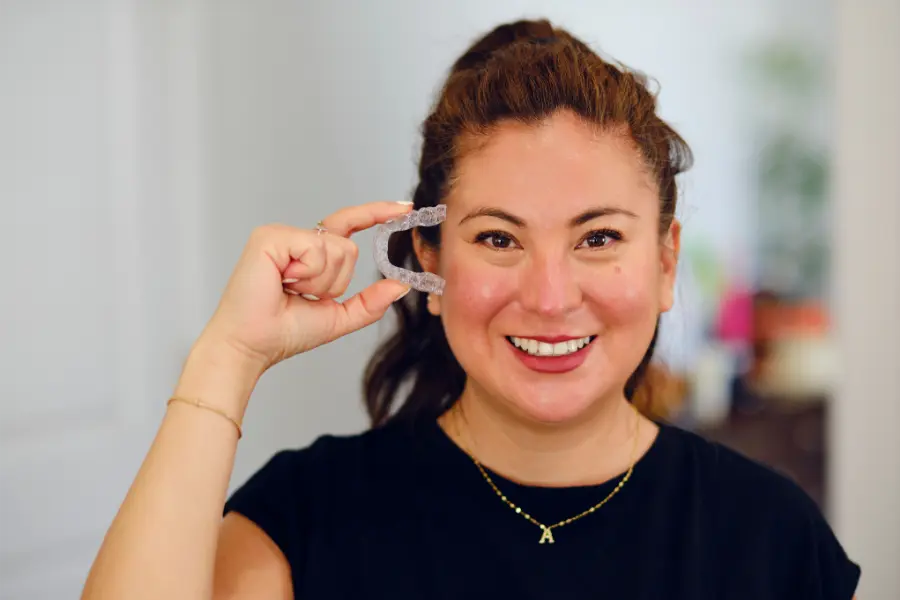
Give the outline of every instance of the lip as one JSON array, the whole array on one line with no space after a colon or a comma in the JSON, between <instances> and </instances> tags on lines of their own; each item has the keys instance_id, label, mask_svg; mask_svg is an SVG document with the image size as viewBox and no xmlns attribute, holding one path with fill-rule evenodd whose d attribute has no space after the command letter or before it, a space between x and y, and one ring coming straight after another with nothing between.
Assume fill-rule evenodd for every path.
<instances>
[{"instance_id":1,"label":"lip","mask_svg":"<svg viewBox=\"0 0 900 600\"><path fill-rule=\"evenodd\" d=\"M584 363L596 340L596 336L583 336L593 338L590 343L573 353L560 356L536 356L528 354L515 347L510 341L506 339L506 344L525 367L532 371L547 374L560 374L573 371ZM570 338L572 337L555 338L546 336L530 338L540 341L558 340L555 343L580 338Z\"/></svg>"}]
</instances>

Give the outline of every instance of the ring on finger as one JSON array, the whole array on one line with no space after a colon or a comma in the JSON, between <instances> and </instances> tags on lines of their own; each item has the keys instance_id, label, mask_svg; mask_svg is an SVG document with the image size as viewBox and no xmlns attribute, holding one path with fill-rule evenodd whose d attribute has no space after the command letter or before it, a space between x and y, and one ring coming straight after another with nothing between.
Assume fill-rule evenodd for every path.
<instances>
[{"instance_id":1,"label":"ring on finger","mask_svg":"<svg viewBox=\"0 0 900 600\"><path fill-rule=\"evenodd\" d=\"M322 235L320 234L325 233L329 230L325 227L322 221L319 221L316 225L314 229L315 230L317 235Z\"/></svg>"}]
</instances>

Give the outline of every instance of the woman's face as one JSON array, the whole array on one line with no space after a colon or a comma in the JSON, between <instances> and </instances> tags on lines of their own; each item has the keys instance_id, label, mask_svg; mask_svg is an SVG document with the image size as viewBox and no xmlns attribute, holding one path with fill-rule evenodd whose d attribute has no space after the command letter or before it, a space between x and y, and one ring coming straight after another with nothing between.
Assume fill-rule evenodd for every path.
<instances>
[{"instance_id":1,"label":"woman's face","mask_svg":"<svg viewBox=\"0 0 900 600\"><path fill-rule=\"evenodd\" d=\"M485 141L458 161L455 181L447 199L448 215L442 226L442 245L438 254L418 251L424 266L446 278L444 296L433 298L428 307L442 318L449 344L468 376L468 391L533 420L555 424L582 416L604 399L622 394L624 385L648 348L659 313L671 308L678 241L678 225L673 225L667 238L659 239L659 194L635 147L623 136L601 132L563 111L534 127L510 123L499 126Z\"/></svg>"}]
</instances>

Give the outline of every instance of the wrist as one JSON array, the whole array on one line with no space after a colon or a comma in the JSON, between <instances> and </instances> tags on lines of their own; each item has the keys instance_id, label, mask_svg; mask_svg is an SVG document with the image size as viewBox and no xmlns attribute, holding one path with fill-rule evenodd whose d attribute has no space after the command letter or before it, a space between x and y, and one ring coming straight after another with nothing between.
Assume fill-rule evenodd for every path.
<instances>
[{"instance_id":1,"label":"wrist","mask_svg":"<svg viewBox=\"0 0 900 600\"><path fill-rule=\"evenodd\" d=\"M258 380L269 365L264 357L242 348L237 344L219 338L204 334L195 342L190 351L188 361L192 360L199 364L210 364L231 369L242 376Z\"/></svg>"},{"instance_id":2,"label":"wrist","mask_svg":"<svg viewBox=\"0 0 900 600\"><path fill-rule=\"evenodd\" d=\"M173 395L198 400L222 410L240 423L252 392L265 369L262 363L238 351L224 343L216 343L206 340L198 340L186 359L178 382Z\"/></svg>"}]
</instances>

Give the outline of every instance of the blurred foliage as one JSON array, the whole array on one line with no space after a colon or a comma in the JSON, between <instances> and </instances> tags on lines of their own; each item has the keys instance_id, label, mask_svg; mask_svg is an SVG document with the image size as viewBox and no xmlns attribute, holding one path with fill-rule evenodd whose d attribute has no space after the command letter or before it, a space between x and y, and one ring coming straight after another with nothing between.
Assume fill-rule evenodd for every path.
<instances>
[{"instance_id":1,"label":"blurred foliage","mask_svg":"<svg viewBox=\"0 0 900 600\"><path fill-rule=\"evenodd\" d=\"M699 293L705 309L709 311L715 311L718 307L718 303L726 285L721 258L715 247L702 238L693 237L685 241L682 250L682 259L690 268L694 286Z\"/></svg>"},{"instance_id":2,"label":"blurred foliage","mask_svg":"<svg viewBox=\"0 0 900 600\"><path fill-rule=\"evenodd\" d=\"M753 74L774 85L785 93L803 96L812 91L819 85L820 73L804 46L799 40L789 39L772 41L749 54L748 66Z\"/></svg>"},{"instance_id":3,"label":"blurred foliage","mask_svg":"<svg viewBox=\"0 0 900 600\"><path fill-rule=\"evenodd\" d=\"M826 294L829 265L828 197L829 165L827 147L816 127L822 122L817 119L827 105L821 57L800 41L787 39L774 41L751 52L746 65L755 104L753 123L758 151L756 168L757 202L760 229L758 239L759 285L789 297L802 298L821 298Z\"/></svg>"}]
</instances>

